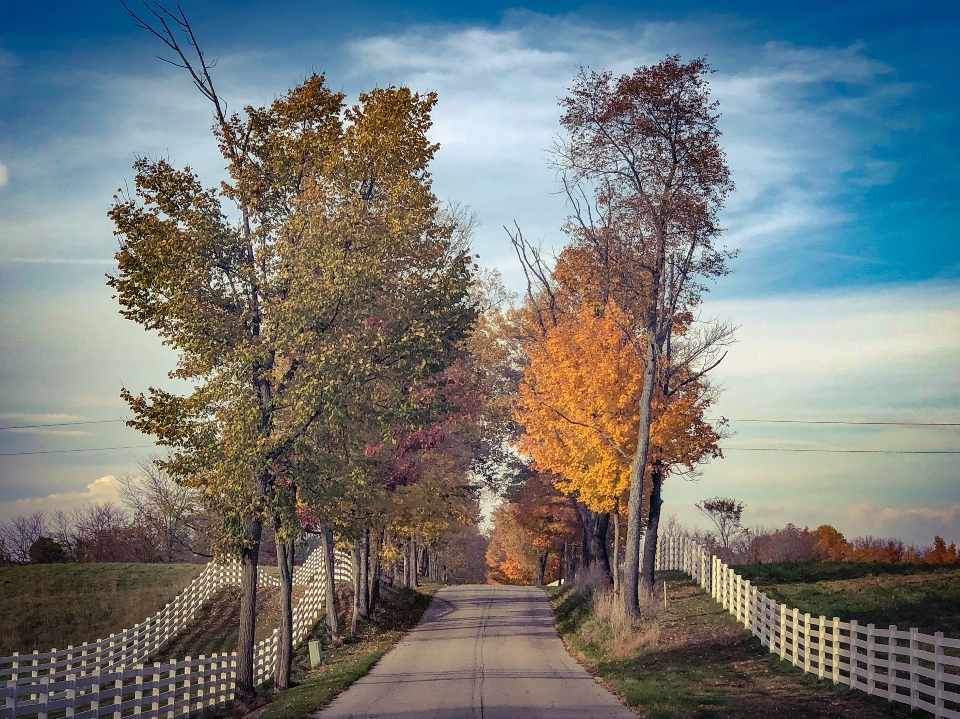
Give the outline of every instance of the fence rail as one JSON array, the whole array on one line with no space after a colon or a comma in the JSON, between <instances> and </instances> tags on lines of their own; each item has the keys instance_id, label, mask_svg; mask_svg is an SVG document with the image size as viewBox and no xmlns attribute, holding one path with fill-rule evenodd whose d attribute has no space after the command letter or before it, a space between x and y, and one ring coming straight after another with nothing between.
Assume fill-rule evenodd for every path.
<instances>
[{"instance_id":1,"label":"fence rail","mask_svg":"<svg viewBox=\"0 0 960 719\"><path fill-rule=\"evenodd\" d=\"M223 704L233 699L236 674L236 653L221 654L146 665L141 662L156 652L191 620L204 602L222 587L240 583L240 568L237 564L217 565L212 563L162 611L137 626L104 639L68 649L0 657L0 719L72 717L76 719L123 718L136 715L140 719L176 719ZM324 552L316 549L294 573L294 583L308 586L293 615L293 640L295 644L303 639L319 616L325 601ZM267 639L257 644L254 650L254 680L260 684L272 674L277 652L278 629ZM334 581L352 580L352 556L337 551L334 566ZM259 573L259 586L279 586L278 579Z\"/></svg>"},{"instance_id":2,"label":"fence rail","mask_svg":"<svg viewBox=\"0 0 960 719\"><path fill-rule=\"evenodd\" d=\"M929 636L915 629L903 630L894 625L884 628L804 613L772 599L687 536L677 534L661 537L657 554L657 568L661 570L679 570L689 575L751 632L774 654L811 674L894 701L931 712L936 718L960 719L960 639L944 637L942 631Z\"/></svg>"}]
</instances>

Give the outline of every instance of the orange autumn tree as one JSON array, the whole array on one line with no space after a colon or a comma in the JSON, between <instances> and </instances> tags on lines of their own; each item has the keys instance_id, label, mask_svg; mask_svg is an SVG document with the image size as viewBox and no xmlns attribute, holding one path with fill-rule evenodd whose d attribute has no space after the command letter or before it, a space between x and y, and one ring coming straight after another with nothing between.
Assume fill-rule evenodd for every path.
<instances>
[{"instance_id":1,"label":"orange autumn tree","mask_svg":"<svg viewBox=\"0 0 960 719\"><path fill-rule=\"evenodd\" d=\"M576 537L577 527L573 511L567 499L556 488L549 475L530 471L522 484L508 493L506 501L495 509L492 517L494 525L487 551L488 579L498 583L526 583L543 584L547 575L560 575L563 544Z\"/></svg>"},{"instance_id":2,"label":"orange autumn tree","mask_svg":"<svg viewBox=\"0 0 960 719\"><path fill-rule=\"evenodd\" d=\"M619 510L629 489L631 460L635 451L639 415L636 388L642 384L643 358L620 330L632 320L609 299L602 308L582 300L568 312L555 312L554 323L525 345L528 359L515 404L514 417L523 428L517 446L540 472L553 472L555 486L566 494L574 494L595 512L610 512L614 523L614 567L619 549ZM655 392L648 467L645 478L646 505L659 501L661 479L671 472L692 472L698 463L721 454L719 447L720 434L703 418L714 397L700 381L681 385L670 397ZM560 307L567 295L559 291ZM614 584L619 584L615 571Z\"/></svg>"},{"instance_id":3,"label":"orange autumn tree","mask_svg":"<svg viewBox=\"0 0 960 719\"><path fill-rule=\"evenodd\" d=\"M636 399L629 390L643 368L632 348L624 342L615 324L622 314L612 304L607 313L599 317L593 309L584 308L578 314L561 317L556 326L548 329L540 340L527 346L528 363L521 381L513 417L525 428L517 446L521 452L531 457L537 470L553 472L556 487L566 494L574 493L595 512L610 512L629 485L629 446L635 439L635 426L638 419Z\"/></svg>"}]
</instances>

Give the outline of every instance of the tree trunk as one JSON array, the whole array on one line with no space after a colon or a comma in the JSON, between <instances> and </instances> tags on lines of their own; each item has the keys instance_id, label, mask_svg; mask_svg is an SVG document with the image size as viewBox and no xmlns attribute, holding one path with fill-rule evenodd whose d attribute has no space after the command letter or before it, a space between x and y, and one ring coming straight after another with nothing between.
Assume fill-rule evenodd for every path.
<instances>
[{"instance_id":1,"label":"tree trunk","mask_svg":"<svg viewBox=\"0 0 960 719\"><path fill-rule=\"evenodd\" d=\"M656 371L657 352L654 337L655 323L648 321L646 355L644 359L644 381L638 408L639 414L637 447L631 465L631 475L627 515L627 537L624 562L623 587L621 595L625 616L632 621L640 618L639 597L640 542L642 515L643 483L649 446L652 402Z\"/></svg>"},{"instance_id":2,"label":"tree trunk","mask_svg":"<svg viewBox=\"0 0 960 719\"><path fill-rule=\"evenodd\" d=\"M410 559L410 587L414 589L417 585L417 572L418 568L417 563L418 556L416 540L411 536L409 547Z\"/></svg>"},{"instance_id":3,"label":"tree trunk","mask_svg":"<svg viewBox=\"0 0 960 719\"><path fill-rule=\"evenodd\" d=\"M274 686L276 690L284 690L290 687L292 653L293 649L292 600L292 589L294 546L292 540L280 541L275 540L276 551L280 582L280 604L277 653L274 674ZM280 523L276 520L275 525L275 532L280 533Z\"/></svg>"},{"instance_id":4,"label":"tree trunk","mask_svg":"<svg viewBox=\"0 0 960 719\"><path fill-rule=\"evenodd\" d=\"M586 507L577 501L574 495L570 494L568 498L575 513L575 517L577 521L580 531L580 550L578 572L585 573L592 561L589 548L589 537L592 533L592 529L590 525L590 516L584 511Z\"/></svg>"},{"instance_id":5,"label":"tree trunk","mask_svg":"<svg viewBox=\"0 0 960 719\"><path fill-rule=\"evenodd\" d=\"M595 562L604 573L607 579L608 583L612 581L612 576L608 548L608 540L610 521L610 517L608 513L593 513L595 517L594 524L594 533L591 542L591 550L595 559Z\"/></svg>"},{"instance_id":6,"label":"tree trunk","mask_svg":"<svg viewBox=\"0 0 960 719\"><path fill-rule=\"evenodd\" d=\"M382 566L382 549L384 541L384 531L381 530L376 537L376 541L375 545L371 550L371 566L369 574L369 601L368 612L372 616L378 604L380 595L381 570Z\"/></svg>"},{"instance_id":7,"label":"tree trunk","mask_svg":"<svg viewBox=\"0 0 960 719\"><path fill-rule=\"evenodd\" d=\"M250 702L256 695L254 684L254 639L255 635L258 563L262 530L262 520L258 517L248 524L248 538L251 545L241 553L241 599L237 659L237 669L234 700L241 703Z\"/></svg>"},{"instance_id":8,"label":"tree trunk","mask_svg":"<svg viewBox=\"0 0 960 719\"><path fill-rule=\"evenodd\" d=\"M613 589L615 594L619 593L621 586L620 574L621 575L619 558L620 532L619 502L618 500L610 514L613 525L612 567Z\"/></svg>"},{"instance_id":9,"label":"tree trunk","mask_svg":"<svg viewBox=\"0 0 960 719\"><path fill-rule=\"evenodd\" d=\"M335 561L333 535L327 519L321 519L321 540L323 545L324 555L326 619L328 633L334 642L339 642L340 638L336 607L335 590L334 584L335 580Z\"/></svg>"},{"instance_id":10,"label":"tree trunk","mask_svg":"<svg viewBox=\"0 0 960 719\"><path fill-rule=\"evenodd\" d=\"M658 538L658 526L661 513L662 501L661 493L663 477L663 465L658 461L651 464L651 471L652 484L649 504L648 517L644 539L641 585L644 591L652 593L654 586L655 563Z\"/></svg>"},{"instance_id":11,"label":"tree trunk","mask_svg":"<svg viewBox=\"0 0 960 719\"><path fill-rule=\"evenodd\" d=\"M364 592L363 586L361 565L362 559L362 539L355 539L352 552L353 566L352 576L353 592L353 610L351 624L351 636L356 636L358 624L360 618L361 596Z\"/></svg>"},{"instance_id":12,"label":"tree trunk","mask_svg":"<svg viewBox=\"0 0 960 719\"><path fill-rule=\"evenodd\" d=\"M360 576L358 585L359 597L359 614L362 619L369 619L370 609L369 584L370 556L370 534L369 529L365 529L361 539L359 569L360 567Z\"/></svg>"},{"instance_id":13,"label":"tree trunk","mask_svg":"<svg viewBox=\"0 0 960 719\"><path fill-rule=\"evenodd\" d=\"M403 546L402 559L402 571L403 577L401 586L405 588L410 588L411 585L410 580L410 545L411 541L408 537Z\"/></svg>"},{"instance_id":14,"label":"tree trunk","mask_svg":"<svg viewBox=\"0 0 960 719\"><path fill-rule=\"evenodd\" d=\"M562 552L560 562L560 570L559 568L560 575L559 580L561 585L567 584L568 580L568 544L565 538L562 543Z\"/></svg>"},{"instance_id":15,"label":"tree trunk","mask_svg":"<svg viewBox=\"0 0 960 719\"><path fill-rule=\"evenodd\" d=\"M548 553L547 551L542 551L538 559L536 586L541 586L544 584L545 572L547 563Z\"/></svg>"}]
</instances>

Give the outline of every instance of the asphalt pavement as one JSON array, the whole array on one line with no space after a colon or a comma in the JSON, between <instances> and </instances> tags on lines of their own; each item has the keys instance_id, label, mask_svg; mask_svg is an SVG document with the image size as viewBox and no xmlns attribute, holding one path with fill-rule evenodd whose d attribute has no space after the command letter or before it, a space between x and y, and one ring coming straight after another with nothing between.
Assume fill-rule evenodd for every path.
<instances>
[{"instance_id":1,"label":"asphalt pavement","mask_svg":"<svg viewBox=\"0 0 960 719\"><path fill-rule=\"evenodd\" d=\"M635 715L599 684L570 656L557 635L546 595L538 588L485 585L446 587L437 593L419 625L385 655L373 670L313 717L317 719L548 719L637 719Z\"/></svg>"}]
</instances>

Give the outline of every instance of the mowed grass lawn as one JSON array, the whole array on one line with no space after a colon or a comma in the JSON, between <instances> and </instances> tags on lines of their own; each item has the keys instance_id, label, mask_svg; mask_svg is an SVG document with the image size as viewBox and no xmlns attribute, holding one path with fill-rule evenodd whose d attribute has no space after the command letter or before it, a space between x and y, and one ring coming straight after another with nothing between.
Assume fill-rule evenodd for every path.
<instances>
[{"instance_id":1,"label":"mowed grass lawn","mask_svg":"<svg viewBox=\"0 0 960 719\"><path fill-rule=\"evenodd\" d=\"M188 564L91 563L87 564L55 564L0 568L0 657L17 652L47 651L96 640L137 624L161 609L202 572L204 565Z\"/></svg>"},{"instance_id":2,"label":"mowed grass lawn","mask_svg":"<svg viewBox=\"0 0 960 719\"><path fill-rule=\"evenodd\" d=\"M854 619L863 624L872 624L884 628L894 624L901 629L915 628L930 634L940 630L948 637L960 638L960 567L952 566L931 567L924 565L868 563L811 563L783 563L737 567L736 571L774 599L814 616L837 617L844 621Z\"/></svg>"},{"instance_id":3,"label":"mowed grass lawn","mask_svg":"<svg viewBox=\"0 0 960 719\"><path fill-rule=\"evenodd\" d=\"M817 680L772 655L734 619L685 575L670 571L659 576L669 582L668 609L655 618L639 625L625 641L593 615L590 599L569 590L550 590L558 630L570 649L582 664L646 718L668 719L716 717L726 719L874 718L911 716L909 708Z\"/></svg>"}]
</instances>

